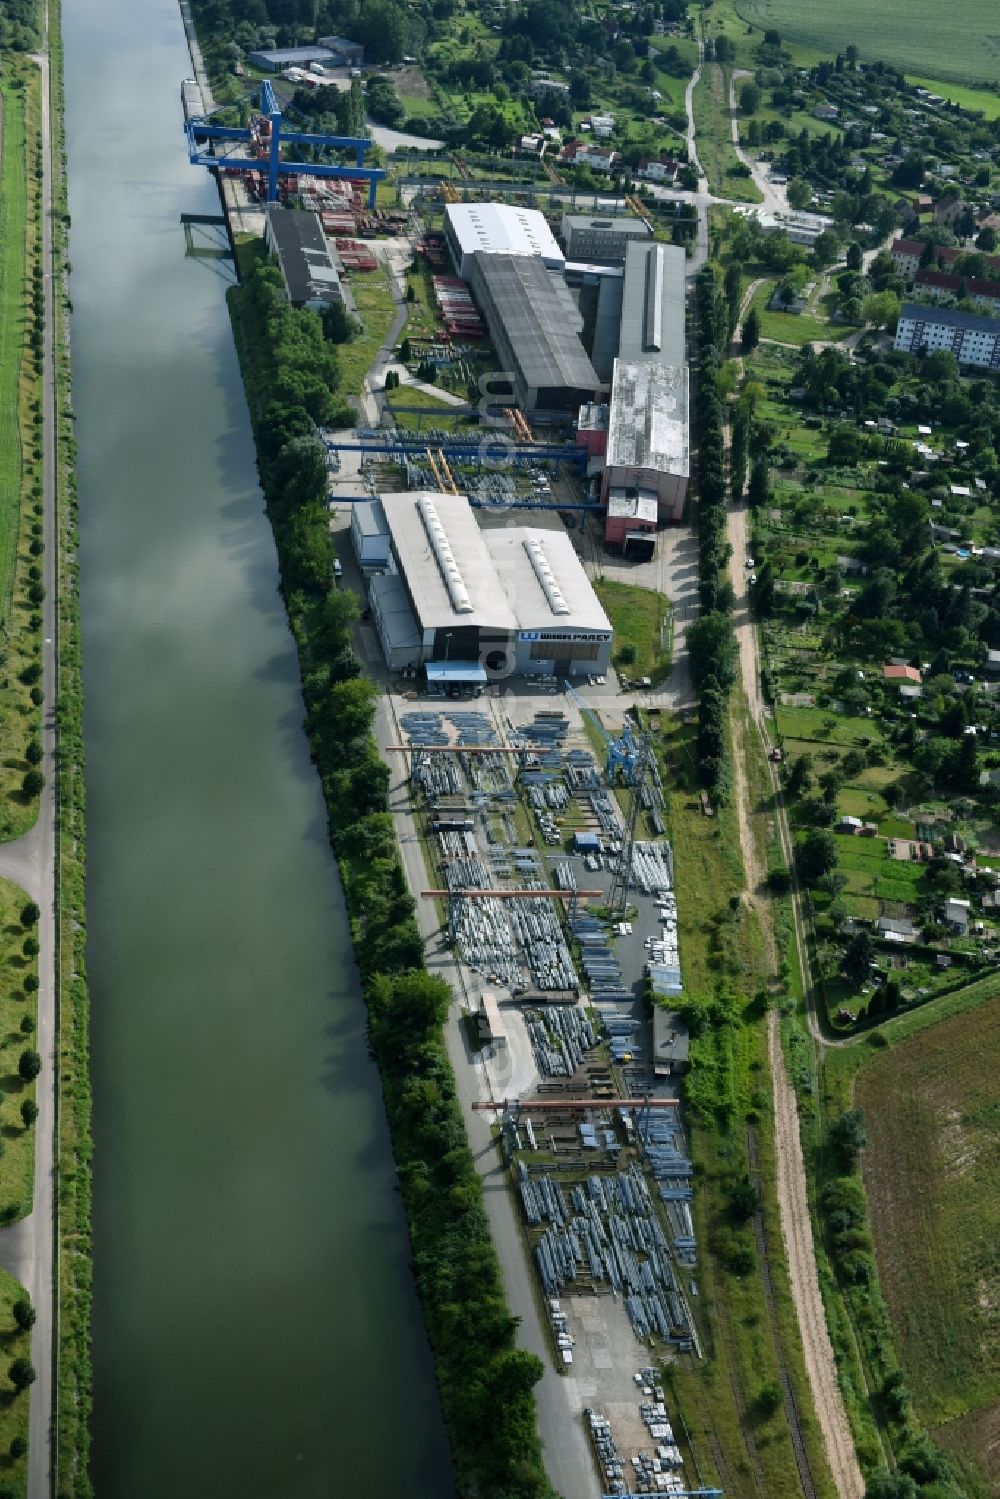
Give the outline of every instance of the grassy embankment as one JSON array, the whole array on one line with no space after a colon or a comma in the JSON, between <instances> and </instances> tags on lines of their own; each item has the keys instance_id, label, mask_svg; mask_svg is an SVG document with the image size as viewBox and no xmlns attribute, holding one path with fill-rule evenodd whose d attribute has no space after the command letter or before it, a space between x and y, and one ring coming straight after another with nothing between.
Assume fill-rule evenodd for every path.
<instances>
[{"instance_id":1,"label":"grassy embankment","mask_svg":"<svg viewBox=\"0 0 1000 1499\"><path fill-rule=\"evenodd\" d=\"M20 1112L22 1104L34 1105L35 1083L19 1076L18 1065L22 1051L33 1048L37 1009L37 923L28 909L26 925L20 917L28 902L23 890L7 881L0 880L0 1059L0 1222L13 1222L30 1210L33 1192L34 1164L34 1131L23 1123Z\"/></svg>"},{"instance_id":2,"label":"grassy embankment","mask_svg":"<svg viewBox=\"0 0 1000 1499\"><path fill-rule=\"evenodd\" d=\"M774 1403L781 1359L789 1373L800 1413L811 1471L819 1494L832 1493L818 1426L814 1419L788 1280L776 1202L772 1114L765 1031L767 971L761 931L754 913L741 897L744 881L733 809L723 805L712 819L704 816L696 793L695 730L672 723L663 740L669 792L669 825L675 860L681 952L686 994L704 1017L693 1038L685 1094L696 1178L694 1217L701 1251L694 1309L706 1357L701 1363L677 1364L671 1373L672 1397L687 1430L704 1481L712 1474L732 1496L798 1491L795 1460L780 1398ZM772 1320L763 1296L751 1222L736 1206L735 1188L751 1173L756 1177L775 1295ZM751 1139L757 1148L756 1171L752 1173Z\"/></svg>"},{"instance_id":3,"label":"grassy embankment","mask_svg":"<svg viewBox=\"0 0 1000 1499\"><path fill-rule=\"evenodd\" d=\"M24 1051L33 1050L37 1005L37 927L33 919L24 924L20 917L27 900L22 890L6 881L0 881L0 1222L8 1223L22 1216L31 1206L34 1172L34 1126L21 1115L22 1104L34 1106L35 1082L19 1075L19 1059ZM6 1371L12 1358L30 1354L30 1334L17 1328L11 1313L12 1304L25 1293L12 1277L0 1271L0 1450L0 1492L7 1483L15 1494L22 1494L26 1476L23 1455L11 1456L11 1443L27 1442L28 1398L14 1397L6 1382Z\"/></svg>"},{"instance_id":4,"label":"grassy embankment","mask_svg":"<svg viewBox=\"0 0 1000 1499\"><path fill-rule=\"evenodd\" d=\"M710 190L718 196L755 204L761 201L761 194L736 154L732 140L731 114L729 106L730 68L714 62L704 64L701 77L694 91L693 100L697 154L708 181Z\"/></svg>"},{"instance_id":5,"label":"grassy embankment","mask_svg":"<svg viewBox=\"0 0 1000 1499\"><path fill-rule=\"evenodd\" d=\"M43 541L41 368L43 355L42 174L40 126L41 93L39 69L24 56L7 54L0 96L0 517L0 617L3 623L0 662L0 838L11 839L26 831L37 818L40 789L41 622ZM0 887L0 1044L4 1055L0 1091L0 1220L10 1222L31 1211L34 1182L34 1082L29 1063L34 1056L38 982L36 921L24 891L4 881ZM26 1482L28 1398L15 1396L5 1381L11 1360L30 1355L30 1334L15 1325L11 1307L25 1295L11 1276L0 1275L0 1347L3 1356L4 1388L0 1403L0 1491L21 1496Z\"/></svg>"},{"instance_id":6,"label":"grassy embankment","mask_svg":"<svg viewBox=\"0 0 1000 1499\"><path fill-rule=\"evenodd\" d=\"M58 1219L57 1280L57 1352L54 1431L55 1491L66 1499L90 1499L89 1459L92 1376L90 1360L91 1262L91 1102L89 1068L89 1003L85 972L85 795L83 775L82 686L76 563L77 515L69 333L68 256L69 213L67 204L61 15L58 3L49 5L53 212L52 220L56 406L56 472L58 600L59 737L57 871L58 1098L56 1192Z\"/></svg>"},{"instance_id":7,"label":"grassy embankment","mask_svg":"<svg viewBox=\"0 0 1000 1499\"><path fill-rule=\"evenodd\" d=\"M2 133L0 176L0 616L4 620L0 663L0 840L15 838L32 826L37 815L40 778L35 766L39 757L41 646L41 414L39 405L41 338L35 325L40 285L39 71L24 59L8 58L0 98Z\"/></svg>"},{"instance_id":8,"label":"grassy embankment","mask_svg":"<svg viewBox=\"0 0 1000 1499\"><path fill-rule=\"evenodd\" d=\"M361 332L351 342L338 346L342 388L346 391L360 391L367 373L392 324L396 309L386 271L381 267L374 271L358 274L350 279L350 288L356 303Z\"/></svg>"},{"instance_id":9,"label":"grassy embankment","mask_svg":"<svg viewBox=\"0 0 1000 1499\"><path fill-rule=\"evenodd\" d=\"M629 674L650 676L656 683L667 676L671 667L669 632L671 610L668 600L662 595L651 590L612 580L600 579L594 583L595 590L611 622L620 653L622 644L633 647L635 652L634 660L626 664Z\"/></svg>"}]
</instances>

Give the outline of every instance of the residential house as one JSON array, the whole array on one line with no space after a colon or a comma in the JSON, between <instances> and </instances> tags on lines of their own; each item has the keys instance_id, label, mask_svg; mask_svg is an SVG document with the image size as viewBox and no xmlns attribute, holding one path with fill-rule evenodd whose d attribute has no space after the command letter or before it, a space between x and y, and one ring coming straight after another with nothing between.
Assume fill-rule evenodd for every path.
<instances>
[{"instance_id":1,"label":"residential house","mask_svg":"<svg viewBox=\"0 0 1000 1499\"><path fill-rule=\"evenodd\" d=\"M549 93L553 93L569 97L570 88L568 83L544 76L532 79L527 89L533 97L537 98Z\"/></svg>"},{"instance_id":2,"label":"residential house","mask_svg":"<svg viewBox=\"0 0 1000 1499\"><path fill-rule=\"evenodd\" d=\"M565 144L559 155L559 160L570 166L586 166L596 172L610 174L621 161L620 153L611 149L592 146L585 142L576 141Z\"/></svg>"},{"instance_id":3,"label":"residential house","mask_svg":"<svg viewBox=\"0 0 1000 1499\"><path fill-rule=\"evenodd\" d=\"M897 918L879 917L876 923L876 931L884 940L900 943L915 943L919 937L918 929L911 921Z\"/></svg>"},{"instance_id":4,"label":"residential house","mask_svg":"<svg viewBox=\"0 0 1000 1499\"><path fill-rule=\"evenodd\" d=\"M970 918L970 901L966 899L950 898L945 902L944 911L944 919L956 935L965 935L968 930Z\"/></svg>"},{"instance_id":5,"label":"residential house","mask_svg":"<svg viewBox=\"0 0 1000 1499\"><path fill-rule=\"evenodd\" d=\"M906 682L921 685L920 671L914 667L906 665L888 665L883 667L883 676L885 680L893 682Z\"/></svg>"},{"instance_id":6,"label":"residential house","mask_svg":"<svg viewBox=\"0 0 1000 1499\"><path fill-rule=\"evenodd\" d=\"M591 131L596 138L604 140L610 139L615 129L615 116L609 115L591 115L589 122Z\"/></svg>"},{"instance_id":7,"label":"residential house","mask_svg":"<svg viewBox=\"0 0 1000 1499\"><path fill-rule=\"evenodd\" d=\"M639 162L635 175L637 179L671 185L675 183L681 166L679 162L668 156L662 156L657 159L644 159Z\"/></svg>"},{"instance_id":8,"label":"residential house","mask_svg":"<svg viewBox=\"0 0 1000 1499\"><path fill-rule=\"evenodd\" d=\"M944 349L953 353L959 364L994 370L1000 369L1000 321L990 319L979 313L968 313L952 308L932 308L926 304L905 303L901 309L893 346L896 351L916 354L923 350L930 352Z\"/></svg>"},{"instance_id":9,"label":"residential house","mask_svg":"<svg viewBox=\"0 0 1000 1499\"><path fill-rule=\"evenodd\" d=\"M940 199L934 205L933 212L936 223L952 226L968 212L971 211L971 205L958 196L949 196Z\"/></svg>"},{"instance_id":10,"label":"residential house","mask_svg":"<svg viewBox=\"0 0 1000 1499\"><path fill-rule=\"evenodd\" d=\"M913 277L920 268L920 261L927 247L922 241L898 237L893 243L890 249L891 258L901 274L907 277ZM961 254L970 253L953 246L934 246L934 260L941 263L947 268L951 267ZM985 259L988 267L1000 280L1000 256L986 254Z\"/></svg>"}]
</instances>

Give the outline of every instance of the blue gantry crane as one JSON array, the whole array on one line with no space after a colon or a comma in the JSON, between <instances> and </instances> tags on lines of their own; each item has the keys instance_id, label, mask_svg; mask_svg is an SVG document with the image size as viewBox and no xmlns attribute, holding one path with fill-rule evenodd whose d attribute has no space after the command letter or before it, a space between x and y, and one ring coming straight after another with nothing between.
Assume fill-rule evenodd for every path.
<instances>
[{"instance_id":1,"label":"blue gantry crane","mask_svg":"<svg viewBox=\"0 0 1000 1499\"><path fill-rule=\"evenodd\" d=\"M564 679L563 690L576 705L584 717L595 726L605 745L606 755L605 769L609 782L613 785L617 784L619 770L624 784L631 785L641 764L643 757L642 747L635 737L630 727L626 725L618 738L613 738L606 728L597 711Z\"/></svg>"},{"instance_id":2,"label":"blue gantry crane","mask_svg":"<svg viewBox=\"0 0 1000 1499\"><path fill-rule=\"evenodd\" d=\"M369 206L374 208L377 183L386 176L383 169L365 165L365 156L372 143L366 138L287 130L283 127L282 108L269 80L262 81L260 93L260 110L245 127L217 125L205 111L201 93L194 80L185 80L182 90L190 162L195 165L230 171L255 172L266 176L268 202L277 202L279 176L288 174L324 178L363 180L369 185ZM350 166L320 162L283 161L281 153L284 144L354 152L356 165ZM247 154L235 154L240 143L250 148Z\"/></svg>"}]
</instances>

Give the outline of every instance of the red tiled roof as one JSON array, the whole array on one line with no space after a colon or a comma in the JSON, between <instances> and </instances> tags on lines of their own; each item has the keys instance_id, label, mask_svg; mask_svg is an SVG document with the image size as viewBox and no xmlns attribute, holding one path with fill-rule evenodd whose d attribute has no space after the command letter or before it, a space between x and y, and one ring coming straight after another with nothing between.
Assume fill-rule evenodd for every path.
<instances>
[{"instance_id":1,"label":"red tiled roof","mask_svg":"<svg viewBox=\"0 0 1000 1499\"><path fill-rule=\"evenodd\" d=\"M886 665L883 669L883 676L887 680L921 683L920 671L910 666Z\"/></svg>"}]
</instances>

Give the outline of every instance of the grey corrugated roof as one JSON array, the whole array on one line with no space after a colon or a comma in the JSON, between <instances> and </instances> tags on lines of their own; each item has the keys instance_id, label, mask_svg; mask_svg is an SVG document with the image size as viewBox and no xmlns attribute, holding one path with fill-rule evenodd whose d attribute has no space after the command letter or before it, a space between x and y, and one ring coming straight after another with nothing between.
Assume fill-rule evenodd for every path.
<instances>
[{"instance_id":1,"label":"grey corrugated roof","mask_svg":"<svg viewBox=\"0 0 1000 1499\"><path fill-rule=\"evenodd\" d=\"M686 259L683 248L664 244L633 241L627 245L618 358L632 362L665 362L680 367L686 363L685 309L686 305L685 281Z\"/></svg>"},{"instance_id":2,"label":"grey corrugated roof","mask_svg":"<svg viewBox=\"0 0 1000 1499\"><path fill-rule=\"evenodd\" d=\"M258 49L248 54L251 63L258 59L264 59L266 64L276 67L304 62L316 62L323 63L333 60L333 54L327 47L311 45L279 49Z\"/></svg>"},{"instance_id":3,"label":"grey corrugated roof","mask_svg":"<svg viewBox=\"0 0 1000 1499\"><path fill-rule=\"evenodd\" d=\"M925 304L908 303L903 305L900 311L900 320L910 320L962 329L1000 335L1000 320L961 311L956 309Z\"/></svg>"},{"instance_id":4,"label":"grey corrugated roof","mask_svg":"<svg viewBox=\"0 0 1000 1499\"><path fill-rule=\"evenodd\" d=\"M578 336L583 321L567 287L547 270L539 258L478 252L474 256L474 285L484 289L495 310L497 322L506 338L525 385L530 388L563 387L573 390L597 390L602 385Z\"/></svg>"},{"instance_id":5,"label":"grey corrugated roof","mask_svg":"<svg viewBox=\"0 0 1000 1499\"><path fill-rule=\"evenodd\" d=\"M372 602L380 620L383 632L390 650L411 650L416 653L421 650L423 639L408 599L402 578L397 574L374 574L369 585Z\"/></svg>"},{"instance_id":6,"label":"grey corrugated roof","mask_svg":"<svg viewBox=\"0 0 1000 1499\"><path fill-rule=\"evenodd\" d=\"M377 498L371 501L365 500L355 502L352 513L352 517L360 535L365 536L376 536L388 534L388 527L381 504Z\"/></svg>"},{"instance_id":7,"label":"grey corrugated roof","mask_svg":"<svg viewBox=\"0 0 1000 1499\"><path fill-rule=\"evenodd\" d=\"M615 362L609 418L606 466L644 469L686 477L689 473L688 367L662 363L632 363L620 359Z\"/></svg>"},{"instance_id":8,"label":"grey corrugated roof","mask_svg":"<svg viewBox=\"0 0 1000 1499\"><path fill-rule=\"evenodd\" d=\"M311 299L340 300L340 277L331 257L327 241L318 215L314 212L286 209L276 203L267 206L268 219L291 300L299 303Z\"/></svg>"}]
</instances>

